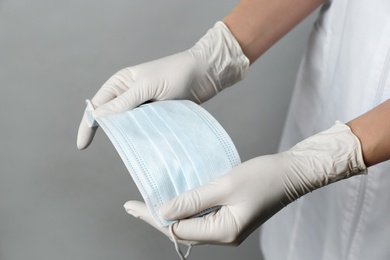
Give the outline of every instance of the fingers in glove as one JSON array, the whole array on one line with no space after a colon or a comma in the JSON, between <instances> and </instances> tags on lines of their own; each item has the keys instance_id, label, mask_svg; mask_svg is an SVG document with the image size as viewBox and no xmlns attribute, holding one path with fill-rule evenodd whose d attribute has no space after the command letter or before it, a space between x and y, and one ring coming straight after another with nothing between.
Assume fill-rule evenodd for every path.
<instances>
[{"instance_id":1,"label":"fingers in glove","mask_svg":"<svg viewBox=\"0 0 390 260\"><path fill-rule=\"evenodd\" d=\"M171 239L171 236L168 227L159 227L156 222L153 218L148 209L145 203L138 201L129 201L124 204L124 207L126 211L126 212L136 218L140 219L144 221L158 230ZM192 245L197 244L190 241L186 241L178 239L180 240L176 241L181 244L190 245Z\"/></svg>"},{"instance_id":2,"label":"fingers in glove","mask_svg":"<svg viewBox=\"0 0 390 260\"><path fill-rule=\"evenodd\" d=\"M85 111L84 113L78 130L77 139L77 148L80 150L86 149L90 144L92 141L94 136L97 129L97 127L94 127L92 128L88 126Z\"/></svg>"},{"instance_id":3,"label":"fingers in glove","mask_svg":"<svg viewBox=\"0 0 390 260\"><path fill-rule=\"evenodd\" d=\"M119 96L126 91L133 85L134 81L131 70L131 68L124 68L116 73L107 80L91 100L94 105L96 109L102 105Z\"/></svg>"},{"instance_id":4,"label":"fingers in glove","mask_svg":"<svg viewBox=\"0 0 390 260\"><path fill-rule=\"evenodd\" d=\"M115 74L105 82L95 95L91 100L91 101L95 108L96 108L108 102L116 97L120 95L127 90L134 81L132 78L131 73L129 68L125 68ZM79 150L84 149L88 147L92 141L94 136L97 129L96 127L92 128L88 126L85 114L84 112L79 128L77 138L77 146Z\"/></svg>"},{"instance_id":5,"label":"fingers in glove","mask_svg":"<svg viewBox=\"0 0 390 260\"><path fill-rule=\"evenodd\" d=\"M168 234L170 232L163 232L164 230L160 230L160 228L154 220L147 207L145 203L138 201L129 201L124 204L124 207L126 211L126 212L136 218L143 220L157 229L158 229L164 233L164 234Z\"/></svg>"},{"instance_id":6,"label":"fingers in glove","mask_svg":"<svg viewBox=\"0 0 390 260\"><path fill-rule=\"evenodd\" d=\"M190 190L182 194L169 202L165 205L160 208L159 210L162 217L169 220L174 220L183 219L194 215L202 211L210 208L214 206L220 206L225 204L225 200L227 196L230 188L225 185L224 176L218 179L198 188Z\"/></svg>"},{"instance_id":7,"label":"fingers in glove","mask_svg":"<svg viewBox=\"0 0 390 260\"><path fill-rule=\"evenodd\" d=\"M152 88L148 87L141 83L137 83L127 90L120 95L106 103L100 106L94 111L94 115L98 117L118 113L132 109L149 100L153 99L155 95L152 91Z\"/></svg>"},{"instance_id":8,"label":"fingers in glove","mask_svg":"<svg viewBox=\"0 0 390 260\"><path fill-rule=\"evenodd\" d=\"M223 206L218 211L212 212L202 217L181 220L173 226L174 232L178 239L188 241L193 241L193 243L204 244L218 244L236 246L240 244L244 239L239 236L243 233L237 225L236 217L229 207L230 206Z\"/></svg>"}]
</instances>

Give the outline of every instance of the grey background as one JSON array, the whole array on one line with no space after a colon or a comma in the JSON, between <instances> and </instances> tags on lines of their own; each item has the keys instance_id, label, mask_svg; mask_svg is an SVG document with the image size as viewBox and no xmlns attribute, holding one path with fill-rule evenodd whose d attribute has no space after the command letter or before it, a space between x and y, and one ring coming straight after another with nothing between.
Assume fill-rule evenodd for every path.
<instances>
[{"instance_id":1,"label":"grey background","mask_svg":"<svg viewBox=\"0 0 390 260\"><path fill-rule=\"evenodd\" d=\"M140 195L108 139L99 131L92 146L83 152L76 149L76 136L85 98L90 98L111 75L121 68L158 58L184 50L192 46L216 21L221 19L238 1L195 1L181 0L153 1L148 0L136 1L122 0L96 1L2 0L0 4L0 117L1 121L0 180L0 260L80 259L84 260L131 259L178 259L171 241L146 224L127 215L122 206L128 199L141 199ZM246 79L203 105L221 122L231 136L244 160L276 151L300 59L314 19L313 15L289 34L252 66ZM240 247L203 246L194 248L191 259L262 259L258 244L258 232L254 232Z\"/></svg>"}]
</instances>

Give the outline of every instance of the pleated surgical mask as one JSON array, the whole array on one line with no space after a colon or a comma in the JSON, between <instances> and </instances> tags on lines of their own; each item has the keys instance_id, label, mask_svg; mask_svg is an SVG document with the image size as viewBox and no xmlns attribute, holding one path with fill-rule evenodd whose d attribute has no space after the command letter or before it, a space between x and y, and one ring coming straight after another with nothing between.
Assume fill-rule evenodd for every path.
<instances>
[{"instance_id":1,"label":"pleated surgical mask","mask_svg":"<svg viewBox=\"0 0 390 260\"><path fill-rule=\"evenodd\" d=\"M88 124L93 127L100 125L113 144L132 177L155 221L161 226L167 226L173 223L162 218L159 213L159 208L172 199L186 191L200 186L207 183L228 172L240 163L239 155L231 139L219 123L204 109L191 101L183 100L171 100L154 102L142 105L132 110L117 114L94 118L92 114L93 106L88 100L89 108L87 110ZM196 215L206 214L216 208L212 208Z\"/></svg>"}]
</instances>

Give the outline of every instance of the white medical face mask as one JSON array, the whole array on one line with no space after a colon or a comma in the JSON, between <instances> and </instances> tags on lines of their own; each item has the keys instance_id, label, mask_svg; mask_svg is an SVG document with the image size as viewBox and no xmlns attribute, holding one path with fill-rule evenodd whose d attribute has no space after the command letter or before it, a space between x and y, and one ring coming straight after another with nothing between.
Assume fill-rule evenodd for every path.
<instances>
[{"instance_id":1,"label":"white medical face mask","mask_svg":"<svg viewBox=\"0 0 390 260\"><path fill-rule=\"evenodd\" d=\"M239 155L231 139L219 123L202 107L190 101L184 100L171 100L149 103L123 113L96 118L96 120L114 145L141 193L152 215L159 226L166 226L172 223L161 217L158 211L161 206L183 192L203 185L226 173L240 163ZM87 111L90 127L96 126L94 119Z\"/></svg>"},{"instance_id":2,"label":"white medical face mask","mask_svg":"<svg viewBox=\"0 0 390 260\"><path fill-rule=\"evenodd\" d=\"M167 226L173 223L162 218L158 212L159 208L167 202L186 191L200 186L207 183L228 172L240 163L239 155L231 139L219 123L204 109L195 103L185 100L177 101L169 100L149 103L123 113L101 117L94 119L92 115L93 105L88 101L89 106L87 110L88 124L92 127L97 126L96 121L101 127L112 142L127 168L141 193L152 216L159 226ZM212 208L194 216L204 215L217 208Z\"/></svg>"}]
</instances>

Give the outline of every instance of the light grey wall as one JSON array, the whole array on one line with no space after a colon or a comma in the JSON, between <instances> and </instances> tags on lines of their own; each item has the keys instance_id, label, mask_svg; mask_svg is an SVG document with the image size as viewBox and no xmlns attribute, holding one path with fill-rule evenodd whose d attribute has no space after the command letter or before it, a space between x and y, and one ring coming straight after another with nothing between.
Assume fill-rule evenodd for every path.
<instances>
[{"instance_id":1,"label":"light grey wall","mask_svg":"<svg viewBox=\"0 0 390 260\"><path fill-rule=\"evenodd\" d=\"M170 241L152 228L126 214L122 206L128 199L141 199L140 195L108 139L100 131L91 147L85 151L77 151L75 143L78 126L84 106L84 99L92 96L106 79L121 68L157 58L189 48L219 19L221 19L238 1L202 1L175 0L155 1L147 0L137 1L121 0L99 1L1 0L0 5L0 148L0 260L65 260L178 259ZM297 69L314 17L310 17L252 66L246 79L204 105L221 123L232 137L244 161L258 155L276 152ZM260 259L257 231L239 247L202 246L194 249L191 259Z\"/></svg>"}]
</instances>

